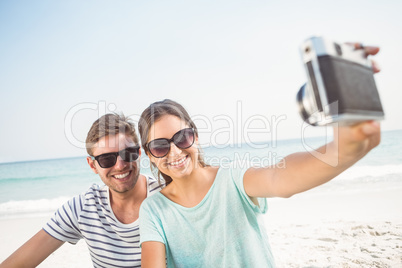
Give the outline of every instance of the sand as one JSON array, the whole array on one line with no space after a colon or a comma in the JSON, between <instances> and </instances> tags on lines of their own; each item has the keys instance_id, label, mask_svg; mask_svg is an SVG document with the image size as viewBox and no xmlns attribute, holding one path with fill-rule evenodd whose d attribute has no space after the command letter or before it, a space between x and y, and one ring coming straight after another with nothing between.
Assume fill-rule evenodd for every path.
<instances>
[{"instance_id":1,"label":"sand","mask_svg":"<svg viewBox=\"0 0 402 268\"><path fill-rule=\"evenodd\" d=\"M36 217L28 216L30 217L22 217L11 219L4 219L0 220L0 261L2 261L18 248L31 237L38 232L47 221L49 217L41 215ZM87 247L84 241L81 241L74 245L65 242L64 245L52 254L37 267L55 268L56 267L60 268L67 267L75 268L93 267Z\"/></svg>"},{"instance_id":2,"label":"sand","mask_svg":"<svg viewBox=\"0 0 402 268\"><path fill-rule=\"evenodd\" d=\"M278 199L271 200L271 213L266 216L265 220L270 242L278 267L402 267L402 190L390 190L386 192L370 192L362 194L350 193L341 195L337 194L330 194L318 196L295 196L289 199L282 200Z\"/></svg>"},{"instance_id":3,"label":"sand","mask_svg":"<svg viewBox=\"0 0 402 268\"><path fill-rule=\"evenodd\" d=\"M384 191L376 191L361 193L356 192L316 194L301 194L288 199L269 199L269 213L263 217L272 249L278 267L402 267L402 193L401 189ZM4 259L39 230L47 220L47 216L42 215L33 217L22 217L11 219L0 219L0 262ZM42 263L39 268L92 267L86 243L82 241L75 245L65 244Z\"/></svg>"}]
</instances>

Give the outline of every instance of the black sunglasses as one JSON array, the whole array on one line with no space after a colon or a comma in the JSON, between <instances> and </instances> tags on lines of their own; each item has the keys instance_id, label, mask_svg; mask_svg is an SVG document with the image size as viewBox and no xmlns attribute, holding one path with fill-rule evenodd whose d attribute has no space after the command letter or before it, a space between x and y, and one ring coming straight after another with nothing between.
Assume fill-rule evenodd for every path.
<instances>
[{"instance_id":1,"label":"black sunglasses","mask_svg":"<svg viewBox=\"0 0 402 268\"><path fill-rule=\"evenodd\" d=\"M108 153L103 154L96 156L91 156L92 159L97 161L101 168L109 168L115 165L117 161L117 157L119 156L126 162L132 162L138 159L140 147L139 146L135 146L133 147L129 147L122 150L118 152Z\"/></svg>"},{"instance_id":2,"label":"black sunglasses","mask_svg":"<svg viewBox=\"0 0 402 268\"><path fill-rule=\"evenodd\" d=\"M153 140L146 144L147 148L152 155L157 158L161 158L167 155L170 150L170 145L172 141L178 148L182 149L186 149L192 146L194 142L194 130L191 128L185 128L175 133L171 139L162 138Z\"/></svg>"}]
</instances>

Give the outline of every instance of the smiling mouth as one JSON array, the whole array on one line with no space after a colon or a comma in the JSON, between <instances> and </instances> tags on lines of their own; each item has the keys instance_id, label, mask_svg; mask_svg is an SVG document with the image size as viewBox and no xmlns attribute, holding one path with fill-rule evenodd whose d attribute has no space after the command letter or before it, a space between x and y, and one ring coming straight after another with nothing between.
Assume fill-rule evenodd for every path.
<instances>
[{"instance_id":1,"label":"smiling mouth","mask_svg":"<svg viewBox=\"0 0 402 268\"><path fill-rule=\"evenodd\" d=\"M185 162L188 157L188 155L184 157L177 161L169 163L169 165L174 167L175 166L179 166Z\"/></svg>"},{"instance_id":2,"label":"smiling mouth","mask_svg":"<svg viewBox=\"0 0 402 268\"><path fill-rule=\"evenodd\" d=\"M127 172L122 174L119 174L113 175L114 178L119 179L123 179L129 175L130 173L130 171Z\"/></svg>"}]
</instances>

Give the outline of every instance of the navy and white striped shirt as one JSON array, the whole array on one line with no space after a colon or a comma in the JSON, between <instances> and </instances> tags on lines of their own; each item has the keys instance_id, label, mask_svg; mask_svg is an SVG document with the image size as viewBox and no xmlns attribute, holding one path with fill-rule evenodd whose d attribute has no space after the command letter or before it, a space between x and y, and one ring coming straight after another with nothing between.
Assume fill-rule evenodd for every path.
<instances>
[{"instance_id":1,"label":"navy and white striped shirt","mask_svg":"<svg viewBox=\"0 0 402 268\"><path fill-rule=\"evenodd\" d=\"M124 224L118 221L113 212L110 205L109 190L108 186L100 186L94 183L88 191L71 199L56 211L54 215L43 228L49 234L55 238L62 241L66 241L74 244L83 238L87 243L94 267L141 267L141 251L139 243L139 220L129 224ZM160 185L157 179L147 177L147 198L162 189L164 185Z\"/></svg>"}]
</instances>

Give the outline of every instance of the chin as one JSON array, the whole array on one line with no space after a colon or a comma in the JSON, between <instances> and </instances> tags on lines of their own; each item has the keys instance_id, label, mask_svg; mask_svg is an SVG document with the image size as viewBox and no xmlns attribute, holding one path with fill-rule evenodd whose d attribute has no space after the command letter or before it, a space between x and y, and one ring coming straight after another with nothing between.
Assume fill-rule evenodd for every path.
<instances>
[{"instance_id":1,"label":"chin","mask_svg":"<svg viewBox=\"0 0 402 268\"><path fill-rule=\"evenodd\" d=\"M185 169L179 170L174 170L172 173L171 171L172 175L171 177L178 177L178 178L182 177L186 177L191 175L194 171L194 167L191 163L184 168Z\"/></svg>"}]
</instances>

